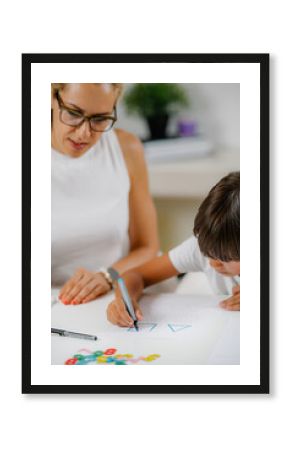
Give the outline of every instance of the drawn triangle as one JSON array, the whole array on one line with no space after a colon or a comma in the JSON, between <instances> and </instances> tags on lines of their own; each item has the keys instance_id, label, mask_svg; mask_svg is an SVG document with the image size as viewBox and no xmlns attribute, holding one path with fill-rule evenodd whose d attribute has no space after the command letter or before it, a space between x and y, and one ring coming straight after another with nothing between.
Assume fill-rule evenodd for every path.
<instances>
[{"instance_id":1,"label":"drawn triangle","mask_svg":"<svg viewBox=\"0 0 290 450\"><path fill-rule=\"evenodd\" d=\"M191 327L191 325L185 324L187 325L183 324L168 324L168 327L172 330L170 331L177 332L178 332L187 328Z\"/></svg>"},{"instance_id":2,"label":"drawn triangle","mask_svg":"<svg viewBox=\"0 0 290 450\"><path fill-rule=\"evenodd\" d=\"M142 331L146 332L150 332L154 330L157 326L157 323L148 323L138 322L138 324L139 332ZM138 332L135 328L128 328L127 332Z\"/></svg>"}]
</instances>

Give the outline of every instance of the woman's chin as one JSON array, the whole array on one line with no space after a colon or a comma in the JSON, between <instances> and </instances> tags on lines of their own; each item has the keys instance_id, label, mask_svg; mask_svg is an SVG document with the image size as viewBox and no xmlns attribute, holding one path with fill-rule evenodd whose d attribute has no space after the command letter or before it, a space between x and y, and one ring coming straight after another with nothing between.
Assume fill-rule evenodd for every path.
<instances>
[{"instance_id":1,"label":"woman's chin","mask_svg":"<svg viewBox=\"0 0 290 450\"><path fill-rule=\"evenodd\" d=\"M70 140L68 140L66 145L65 148L65 153L70 156L76 158L81 156L90 148L89 145L90 144L77 144Z\"/></svg>"}]
</instances>

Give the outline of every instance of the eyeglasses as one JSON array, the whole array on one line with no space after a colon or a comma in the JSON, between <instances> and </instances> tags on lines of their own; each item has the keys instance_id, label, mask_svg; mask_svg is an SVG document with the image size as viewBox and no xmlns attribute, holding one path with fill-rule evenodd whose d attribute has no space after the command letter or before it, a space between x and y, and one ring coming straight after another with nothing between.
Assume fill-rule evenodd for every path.
<instances>
[{"instance_id":1,"label":"eyeglasses","mask_svg":"<svg viewBox=\"0 0 290 450\"><path fill-rule=\"evenodd\" d=\"M56 97L60 109L60 113L59 117L61 122L68 126L77 127L81 126L86 120L89 122L91 130L97 132L104 132L109 131L117 120L117 115L116 106L114 106L113 112L114 116L106 115L99 115L87 116L76 110L66 106L60 96L59 92L57 92Z\"/></svg>"}]
</instances>

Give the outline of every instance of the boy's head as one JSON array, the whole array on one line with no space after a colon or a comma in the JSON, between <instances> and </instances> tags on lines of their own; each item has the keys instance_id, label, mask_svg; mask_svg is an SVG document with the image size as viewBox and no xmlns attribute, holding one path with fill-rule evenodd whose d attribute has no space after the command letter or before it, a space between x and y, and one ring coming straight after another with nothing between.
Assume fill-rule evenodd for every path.
<instances>
[{"instance_id":1,"label":"boy's head","mask_svg":"<svg viewBox=\"0 0 290 450\"><path fill-rule=\"evenodd\" d=\"M209 258L211 266L217 271L224 275L240 275L240 172L233 172L220 180L210 191L208 195L199 208L195 221L193 231L198 240L199 246L202 253Z\"/></svg>"}]
</instances>

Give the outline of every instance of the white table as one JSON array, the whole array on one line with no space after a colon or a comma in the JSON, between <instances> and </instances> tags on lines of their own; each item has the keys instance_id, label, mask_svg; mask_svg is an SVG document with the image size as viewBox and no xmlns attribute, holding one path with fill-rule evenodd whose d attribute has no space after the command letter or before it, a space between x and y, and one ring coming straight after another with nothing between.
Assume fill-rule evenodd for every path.
<instances>
[{"instance_id":1,"label":"white table","mask_svg":"<svg viewBox=\"0 0 290 450\"><path fill-rule=\"evenodd\" d=\"M240 316L239 312L231 312L225 311L218 307L218 303L223 297L216 298L211 295L183 294L176 293L151 295L147 294L141 299L140 303L144 316L144 327L140 324L140 332L117 327L109 323L106 318L106 309L108 304L112 299L112 294L90 303L77 306L66 306L55 300L55 291L52 303L52 327L61 328L79 332L97 335L98 341L90 341L52 335L52 349L51 360L52 364L63 364L84 348L87 352L104 351L109 348L114 348L118 354L134 355L128 363L135 359L140 364L239 364L240 358ZM139 356L145 358L152 354L160 356L149 362L138 360Z\"/></svg>"}]
</instances>

